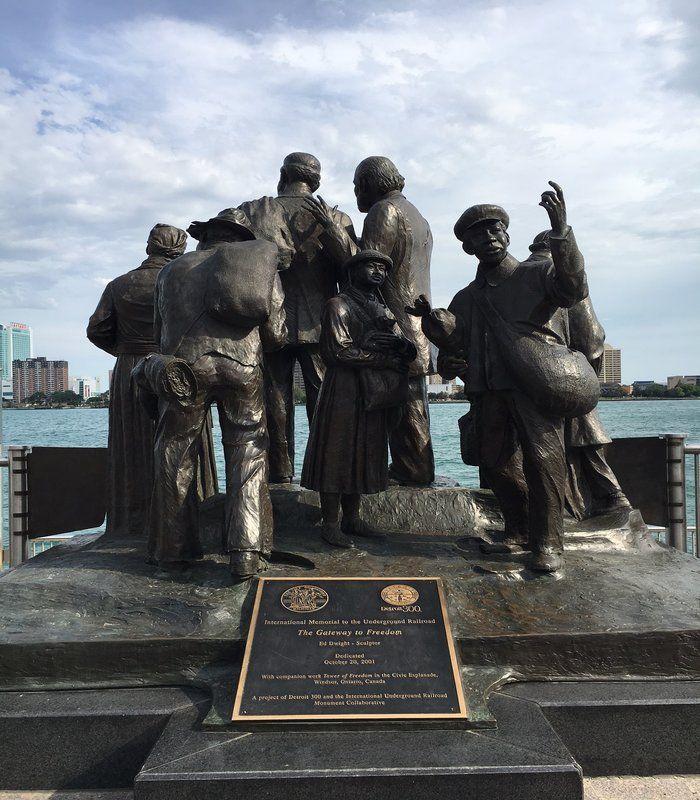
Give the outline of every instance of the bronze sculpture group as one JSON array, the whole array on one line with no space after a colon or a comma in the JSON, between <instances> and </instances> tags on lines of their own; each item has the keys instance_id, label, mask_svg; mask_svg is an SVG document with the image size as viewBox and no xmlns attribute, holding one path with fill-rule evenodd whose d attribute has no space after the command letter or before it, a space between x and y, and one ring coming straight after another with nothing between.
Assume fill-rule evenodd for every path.
<instances>
[{"instance_id":1,"label":"bronze sculpture group","mask_svg":"<svg viewBox=\"0 0 700 800\"><path fill-rule=\"evenodd\" d=\"M367 214L360 238L348 217L314 195L320 185L320 162L311 154L296 152L284 158L276 197L264 197L225 210L208 221L192 223L187 232L199 242L195 252L184 253L186 234L173 226L156 226L150 234L146 262L108 285L87 329L92 343L119 357L111 389L110 420L111 501L107 528L114 535L149 533L149 557L163 568L178 570L201 555L197 534L197 504L216 490L211 447L210 407L218 407L226 466L225 538L233 579L244 580L262 570L272 547L272 510L268 484L290 482L294 473L293 370L298 361L305 382L310 433L300 482L320 494L325 542L346 549L354 536L373 535L371 523L359 517L360 496L385 490L391 481L408 486L429 486L435 478L425 377L433 371L430 342L439 348L437 371L445 378L461 377L471 406L459 427L464 462L479 466L483 482L498 499L505 521L505 541L483 547L491 551L527 550L530 569L550 573L562 567L564 507L579 517L627 504L601 449L608 440L595 411L604 334L590 303L584 263L568 222L562 189L552 182L540 201L550 218L550 229L534 238L531 257L521 263L508 253L508 214L498 205L468 207L454 227L465 252L479 260L475 279L455 297L447 310L430 307L431 232L428 223L403 194L404 179L389 158L369 157L358 165L354 178L358 209Z\"/></svg>"}]
</instances>

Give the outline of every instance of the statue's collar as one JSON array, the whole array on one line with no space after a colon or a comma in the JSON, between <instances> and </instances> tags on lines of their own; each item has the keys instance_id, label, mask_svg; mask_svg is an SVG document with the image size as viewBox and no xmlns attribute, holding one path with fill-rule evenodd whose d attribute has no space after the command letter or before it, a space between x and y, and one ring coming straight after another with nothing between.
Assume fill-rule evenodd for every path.
<instances>
[{"instance_id":1,"label":"statue's collar","mask_svg":"<svg viewBox=\"0 0 700 800\"><path fill-rule=\"evenodd\" d=\"M492 286L499 285L513 274L519 266L520 262L515 257L508 253L502 261L495 267L488 267L481 263L479 265L476 278L478 286L482 286L487 283Z\"/></svg>"}]
</instances>

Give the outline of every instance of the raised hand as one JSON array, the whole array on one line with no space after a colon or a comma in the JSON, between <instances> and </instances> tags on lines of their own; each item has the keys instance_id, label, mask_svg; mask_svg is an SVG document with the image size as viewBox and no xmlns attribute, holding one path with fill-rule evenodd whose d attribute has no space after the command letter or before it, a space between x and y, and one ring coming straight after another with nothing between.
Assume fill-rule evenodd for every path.
<instances>
[{"instance_id":1,"label":"raised hand","mask_svg":"<svg viewBox=\"0 0 700 800\"><path fill-rule=\"evenodd\" d=\"M405 306L406 313L419 317L424 317L429 316L432 311L431 303L423 293L419 297L414 300L414 306Z\"/></svg>"},{"instance_id":2,"label":"raised hand","mask_svg":"<svg viewBox=\"0 0 700 800\"><path fill-rule=\"evenodd\" d=\"M336 224L333 212L337 211L337 206L332 208L320 197L309 196L303 199L303 204L306 210L313 215L317 222L325 228L333 227Z\"/></svg>"},{"instance_id":3,"label":"raised hand","mask_svg":"<svg viewBox=\"0 0 700 800\"><path fill-rule=\"evenodd\" d=\"M545 191L541 196L540 206L544 207L548 214L550 221L550 225L553 235L559 237L565 234L567 227L567 222L566 207L563 192L560 186L556 183L552 181L548 181L549 185L553 187L554 191Z\"/></svg>"}]
</instances>

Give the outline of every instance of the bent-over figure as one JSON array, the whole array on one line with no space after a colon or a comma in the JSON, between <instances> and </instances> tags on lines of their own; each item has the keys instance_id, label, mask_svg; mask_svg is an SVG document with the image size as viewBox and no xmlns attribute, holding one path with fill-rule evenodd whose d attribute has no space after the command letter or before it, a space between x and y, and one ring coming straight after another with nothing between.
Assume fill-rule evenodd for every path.
<instances>
[{"instance_id":1,"label":"bent-over figure","mask_svg":"<svg viewBox=\"0 0 700 800\"><path fill-rule=\"evenodd\" d=\"M267 436L263 395L262 357L264 345L272 350L286 341L282 290L276 269L277 249L268 242L256 241L243 212L231 209L206 222L194 222L187 231L199 242L197 250L173 261L160 273L156 286L155 327L162 354L186 361L196 379L197 394L188 406L164 398L160 400L155 445L155 475L150 528L150 554L163 567L177 568L200 556L196 514L189 500L195 489L196 442L212 405L218 408L226 464L225 547L230 554L231 573L236 580L249 578L265 566L264 558L272 548L272 512L267 479ZM261 302L270 305L261 313Z\"/></svg>"},{"instance_id":2,"label":"bent-over figure","mask_svg":"<svg viewBox=\"0 0 700 800\"><path fill-rule=\"evenodd\" d=\"M360 495L385 491L388 485L388 440L408 391L408 368L417 355L414 345L400 333L393 316L382 300L380 289L392 267L391 258L377 251L364 250L356 254L346 264L348 283L343 291L326 304L322 320L321 351L327 369L311 428L302 474L302 486L320 492L323 521L323 538L330 544L341 547L351 547L351 536L373 535L359 517ZM341 503L343 511L342 529L339 518Z\"/></svg>"}]
</instances>

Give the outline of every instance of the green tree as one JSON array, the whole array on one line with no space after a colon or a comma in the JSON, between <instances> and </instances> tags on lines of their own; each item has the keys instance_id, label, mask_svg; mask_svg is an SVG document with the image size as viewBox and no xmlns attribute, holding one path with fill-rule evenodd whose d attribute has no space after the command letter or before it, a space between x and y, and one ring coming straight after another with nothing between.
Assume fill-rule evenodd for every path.
<instances>
[{"instance_id":1,"label":"green tree","mask_svg":"<svg viewBox=\"0 0 700 800\"><path fill-rule=\"evenodd\" d=\"M44 404L47 402L47 398L45 394L41 392L37 391L32 394L26 398L24 402L28 404Z\"/></svg>"},{"instance_id":2,"label":"green tree","mask_svg":"<svg viewBox=\"0 0 700 800\"><path fill-rule=\"evenodd\" d=\"M51 401L58 404L77 405L82 405L82 400L80 396L72 390L67 391L59 391L51 393Z\"/></svg>"}]
</instances>

